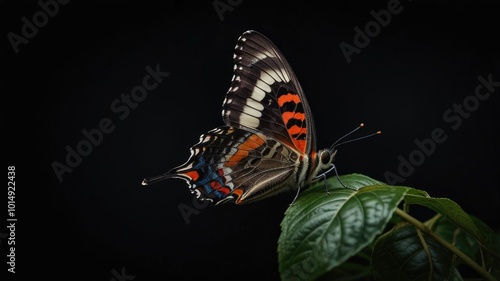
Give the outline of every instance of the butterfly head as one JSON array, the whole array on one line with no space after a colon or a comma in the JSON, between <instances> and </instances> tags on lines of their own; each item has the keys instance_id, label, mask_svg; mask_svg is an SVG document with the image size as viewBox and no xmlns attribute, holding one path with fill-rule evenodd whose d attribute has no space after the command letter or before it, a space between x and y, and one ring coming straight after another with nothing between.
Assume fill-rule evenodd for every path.
<instances>
[{"instance_id":1,"label":"butterfly head","mask_svg":"<svg viewBox=\"0 0 500 281\"><path fill-rule=\"evenodd\" d=\"M318 151L317 156L317 161L313 174L315 179L316 178L321 177L325 174L334 169L334 165L333 163L337 150L325 149L323 149Z\"/></svg>"}]
</instances>

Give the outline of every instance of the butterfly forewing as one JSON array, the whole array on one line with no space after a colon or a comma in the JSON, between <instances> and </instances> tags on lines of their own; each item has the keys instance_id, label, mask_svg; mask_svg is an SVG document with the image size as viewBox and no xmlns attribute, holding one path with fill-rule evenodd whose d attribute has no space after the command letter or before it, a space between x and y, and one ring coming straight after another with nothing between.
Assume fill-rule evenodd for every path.
<instances>
[{"instance_id":1,"label":"butterfly forewing","mask_svg":"<svg viewBox=\"0 0 500 281\"><path fill-rule=\"evenodd\" d=\"M294 73L285 58L273 43L260 33L253 31L246 31L238 40L233 58L235 63L233 78L223 106L223 118L227 125L265 134L278 140L304 154L315 151L314 126L312 116L308 104L301 87Z\"/></svg>"}]
</instances>

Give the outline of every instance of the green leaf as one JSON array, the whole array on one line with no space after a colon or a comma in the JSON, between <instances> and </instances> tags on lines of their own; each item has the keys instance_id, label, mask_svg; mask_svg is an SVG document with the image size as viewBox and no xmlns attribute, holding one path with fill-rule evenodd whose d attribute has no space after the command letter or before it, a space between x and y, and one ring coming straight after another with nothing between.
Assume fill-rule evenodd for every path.
<instances>
[{"instance_id":1,"label":"green leaf","mask_svg":"<svg viewBox=\"0 0 500 281\"><path fill-rule=\"evenodd\" d=\"M431 229L438 235L456 247L465 254L479 264L484 264L485 268L497 278L500 278L500 260L497 256L481 251L481 247L477 240L467 233L445 218L440 216L437 220L432 219L433 223ZM482 235L498 256L500 245L500 237L496 234L486 225L482 221L472 216L470 217L478 227Z\"/></svg>"},{"instance_id":2,"label":"green leaf","mask_svg":"<svg viewBox=\"0 0 500 281\"><path fill-rule=\"evenodd\" d=\"M477 218L471 215L470 217L474 222L482 236L484 243L492 255L496 258L497 264L497 269L500 270L500 235L496 233L487 225L484 222ZM500 276L496 277L500 279Z\"/></svg>"},{"instance_id":3,"label":"green leaf","mask_svg":"<svg viewBox=\"0 0 500 281\"><path fill-rule=\"evenodd\" d=\"M282 231L278 243L278 255L280 272L282 280L312 280L322 275L347 260L372 242L375 237L382 232L397 206L403 199L409 188L389 186L365 176L357 174L353 174L340 177L341 181L350 189L343 187L335 177L320 182L302 193L293 205L289 207L281 224ZM326 183L331 194L327 195L325 189Z\"/></svg>"},{"instance_id":4,"label":"green leaf","mask_svg":"<svg viewBox=\"0 0 500 281\"><path fill-rule=\"evenodd\" d=\"M492 244L491 237L483 233L484 229L484 223L480 226L476 225L475 220L470 216L455 202L447 198L432 198L425 194L418 194L414 188L412 191L408 192L405 198L406 204L414 204L424 206L435 211L463 230L470 234L475 239L487 250L494 255L496 250L494 244Z\"/></svg>"},{"instance_id":5,"label":"green leaf","mask_svg":"<svg viewBox=\"0 0 500 281\"><path fill-rule=\"evenodd\" d=\"M438 235L453 245L469 257L476 261L476 262L480 261L480 246L477 241L468 234L442 216L438 215L440 217L433 222L431 229Z\"/></svg>"},{"instance_id":6,"label":"green leaf","mask_svg":"<svg viewBox=\"0 0 500 281\"><path fill-rule=\"evenodd\" d=\"M333 280L338 281L351 281L368 280L372 276L371 259L371 255L373 247L373 243L357 253L352 257L338 266L334 268L317 279L317 281L329 281Z\"/></svg>"},{"instance_id":7,"label":"green leaf","mask_svg":"<svg viewBox=\"0 0 500 281\"><path fill-rule=\"evenodd\" d=\"M413 226L407 225L402 227L397 227L393 230L381 236L375 244L372 257L373 275L376 280L409 280L413 281L444 280L462 280L458 271L453 265L453 255L445 248L430 238L422 234L417 233L418 230Z\"/></svg>"}]
</instances>

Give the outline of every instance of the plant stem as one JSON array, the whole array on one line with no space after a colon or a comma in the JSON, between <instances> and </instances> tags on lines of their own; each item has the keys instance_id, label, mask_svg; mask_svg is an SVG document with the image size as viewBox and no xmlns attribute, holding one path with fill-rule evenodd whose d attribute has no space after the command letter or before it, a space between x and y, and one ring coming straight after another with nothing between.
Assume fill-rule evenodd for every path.
<instances>
[{"instance_id":1,"label":"plant stem","mask_svg":"<svg viewBox=\"0 0 500 281\"><path fill-rule=\"evenodd\" d=\"M402 210L397 207L395 213L416 227L424 233L446 248L455 255L472 268L487 280L492 281L497 281L495 277L493 276L482 267L473 260L466 255L457 248L439 236L432 231L421 222Z\"/></svg>"}]
</instances>

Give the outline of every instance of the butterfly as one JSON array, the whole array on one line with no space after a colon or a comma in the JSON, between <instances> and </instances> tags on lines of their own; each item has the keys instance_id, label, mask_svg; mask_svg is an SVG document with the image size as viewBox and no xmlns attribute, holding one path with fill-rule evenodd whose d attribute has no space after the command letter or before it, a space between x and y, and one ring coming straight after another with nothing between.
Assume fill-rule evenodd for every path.
<instances>
[{"instance_id":1,"label":"butterfly","mask_svg":"<svg viewBox=\"0 0 500 281\"><path fill-rule=\"evenodd\" d=\"M284 56L270 40L261 33L251 30L245 32L238 38L233 57L234 63L234 74L222 107L222 115L225 125L211 130L201 136L199 142L190 148L191 155L186 163L158 176L144 179L143 186L165 179L178 178L185 180L189 186L190 191L202 200L208 200L215 204L230 202L237 204L251 203L290 190L297 191L324 177L326 173L335 168L333 163L336 152L334 146L317 151L315 128L311 110L297 78Z\"/></svg>"}]
</instances>

